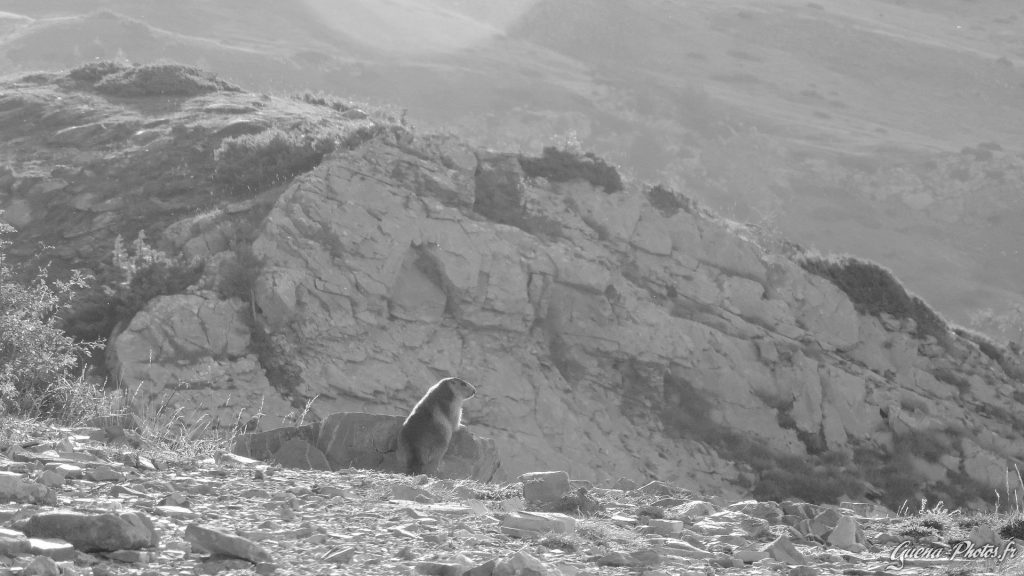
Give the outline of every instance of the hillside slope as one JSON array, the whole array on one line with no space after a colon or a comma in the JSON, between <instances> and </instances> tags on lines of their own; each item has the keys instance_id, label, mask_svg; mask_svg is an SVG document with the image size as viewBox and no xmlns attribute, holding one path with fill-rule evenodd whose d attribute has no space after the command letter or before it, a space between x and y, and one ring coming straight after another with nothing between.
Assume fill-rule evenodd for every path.
<instances>
[{"instance_id":1,"label":"hillside slope","mask_svg":"<svg viewBox=\"0 0 1024 576\"><path fill-rule=\"evenodd\" d=\"M63 74L39 74L5 82L0 100L0 155L8 168L0 180L5 217L19 229L11 254L23 260L42 255L59 268L82 267L98 274L96 295L82 299L70 317L79 329L106 330L109 372L151 404L170 397L189 414L210 411L220 426L261 419L264 428L289 420L309 400L312 416L351 409L397 414L408 410L429 383L453 373L478 385L480 394L466 406L465 421L476 433L496 439L506 475L555 467L592 481L642 476L696 488L777 498L792 495L823 501L872 495L895 507L906 498L938 497L954 503L986 498L1024 454L1019 358L1012 352L948 327L919 308L892 305L906 294L874 266L848 266L832 274L851 294L801 266L799 249L755 244L756 231L717 218L677 192L620 181L615 171L593 157L552 152L538 158L478 150L451 136L418 135L396 121L334 101L254 96L196 70L170 66L132 68L99 65ZM204 262L203 268L175 268L160 286L126 283L110 263L116 235L134 239L140 231L164 252ZM851 289L845 272L890 289L876 305ZM135 309L103 307L127 288L140 305ZM153 257L139 266L167 265Z\"/></svg>"}]
</instances>

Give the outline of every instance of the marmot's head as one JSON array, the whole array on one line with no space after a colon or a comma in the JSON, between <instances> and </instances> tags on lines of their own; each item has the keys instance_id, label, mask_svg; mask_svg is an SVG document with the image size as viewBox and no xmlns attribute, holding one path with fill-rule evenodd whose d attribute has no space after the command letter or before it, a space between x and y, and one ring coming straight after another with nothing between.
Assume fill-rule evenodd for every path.
<instances>
[{"instance_id":1,"label":"marmot's head","mask_svg":"<svg viewBox=\"0 0 1024 576\"><path fill-rule=\"evenodd\" d=\"M438 383L439 387L443 386L449 389L455 398L463 400L473 397L475 395L476 391L475 387L462 379L452 377L443 379Z\"/></svg>"}]
</instances>

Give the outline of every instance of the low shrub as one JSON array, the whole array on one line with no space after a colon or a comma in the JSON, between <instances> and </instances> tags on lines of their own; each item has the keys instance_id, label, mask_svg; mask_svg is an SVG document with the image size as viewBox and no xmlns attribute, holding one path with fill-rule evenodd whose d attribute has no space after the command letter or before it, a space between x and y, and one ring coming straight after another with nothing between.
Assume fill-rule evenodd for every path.
<instances>
[{"instance_id":1,"label":"low shrub","mask_svg":"<svg viewBox=\"0 0 1024 576\"><path fill-rule=\"evenodd\" d=\"M252 332L250 348L255 352L269 383L280 393L289 397L295 397L298 385L301 381L301 367L293 360L296 356L293 344L282 334L271 334L258 322L252 321Z\"/></svg>"},{"instance_id":2,"label":"low shrub","mask_svg":"<svg viewBox=\"0 0 1024 576\"><path fill-rule=\"evenodd\" d=\"M881 503L893 510L897 510L906 502L912 502L916 500L922 482L920 478L908 470L906 462L897 461L886 452L870 446L854 445L854 460L857 464L858 474L873 486L877 487L880 492Z\"/></svg>"},{"instance_id":3,"label":"low shrub","mask_svg":"<svg viewBox=\"0 0 1024 576\"><path fill-rule=\"evenodd\" d=\"M962 327L956 326L952 329L956 335L977 345L980 351L998 364L1007 376L1015 380L1024 380L1024 360L1020 353L1020 346L1012 342L1007 345L1003 345L979 332Z\"/></svg>"},{"instance_id":4,"label":"low shrub","mask_svg":"<svg viewBox=\"0 0 1024 576\"><path fill-rule=\"evenodd\" d=\"M1015 538L1016 539L1024 539L1024 514L1018 512L1010 515L1000 527L998 533L1002 538L1007 539Z\"/></svg>"},{"instance_id":5,"label":"low shrub","mask_svg":"<svg viewBox=\"0 0 1024 576\"><path fill-rule=\"evenodd\" d=\"M272 128L259 133L225 138L213 155L216 163L215 179L233 192L254 192L286 181L319 165L325 155L333 151L337 143L333 136L321 135L317 136L293 132L286 132L277 128Z\"/></svg>"},{"instance_id":6,"label":"low shrub","mask_svg":"<svg viewBox=\"0 0 1024 576\"><path fill-rule=\"evenodd\" d=\"M509 225L520 226L525 216L525 189L521 179L515 171L500 163L492 163L482 162L475 173L475 188L476 192L473 209L478 213L493 221Z\"/></svg>"},{"instance_id":7,"label":"low shrub","mask_svg":"<svg viewBox=\"0 0 1024 576\"><path fill-rule=\"evenodd\" d=\"M897 461L905 462L908 457L913 456L919 457L930 463L937 463L942 456L952 453L955 448L947 430L933 430L926 432L910 429L894 437L894 457Z\"/></svg>"},{"instance_id":8,"label":"low shrub","mask_svg":"<svg viewBox=\"0 0 1024 576\"><path fill-rule=\"evenodd\" d=\"M760 471L758 479L752 489L752 496L759 500L781 501L793 497L816 503L838 503L841 496L859 497L863 492L863 484L844 467L836 466L814 465L815 457L803 457L787 455L780 455L773 466Z\"/></svg>"},{"instance_id":9,"label":"low shrub","mask_svg":"<svg viewBox=\"0 0 1024 576\"><path fill-rule=\"evenodd\" d=\"M144 232L140 231L139 235L128 249L119 235L115 242L113 253L113 269L106 284L82 296L73 306L63 324L64 331L77 341L99 341L107 339L120 322L129 320L151 300L157 296L181 293L198 280L203 271L203 263L190 263L178 258L172 258L148 245ZM103 364L98 356L94 364L99 367Z\"/></svg>"},{"instance_id":10,"label":"low shrub","mask_svg":"<svg viewBox=\"0 0 1024 576\"><path fill-rule=\"evenodd\" d=\"M292 95L295 99L309 104L327 107L340 112L345 112L355 107L352 104L335 96L321 93L315 93L306 91L300 94Z\"/></svg>"},{"instance_id":11,"label":"low shrub","mask_svg":"<svg viewBox=\"0 0 1024 576\"><path fill-rule=\"evenodd\" d=\"M58 417L71 420L85 415L96 392L84 379L79 371L82 362L98 345L94 342L77 342L60 329L60 315L66 310L76 291L86 287L86 278L77 272L66 282L50 281L46 269L41 269L28 285L15 281L13 273L3 260L2 252L10 243L4 240L0 242L0 406L4 413L34 416ZM0 222L0 235L15 231L8 225Z\"/></svg>"},{"instance_id":12,"label":"low shrub","mask_svg":"<svg viewBox=\"0 0 1024 576\"><path fill-rule=\"evenodd\" d=\"M225 267L221 272L217 291L221 297L226 299L237 297L246 302L251 302L253 286L262 268L262 261L254 254L250 244L235 249L235 258L224 265Z\"/></svg>"},{"instance_id":13,"label":"low shrub","mask_svg":"<svg viewBox=\"0 0 1024 576\"><path fill-rule=\"evenodd\" d=\"M998 363L1002 363L1008 350L987 336L979 332L965 328L959 327L953 329L955 334L977 345L982 353Z\"/></svg>"},{"instance_id":14,"label":"low shrub","mask_svg":"<svg viewBox=\"0 0 1024 576\"><path fill-rule=\"evenodd\" d=\"M519 161L524 173L531 178L543 177L553 182L565 182L577 179L582 179L597 187L601 187L609 194L623 190L623 183L617 170L591 152L580 155L574 152L566 150L560 150L554 147L545 147L540 158L520 156Z\"/></svg>"},{"instance_id":15,"label":"low shrub","mask_svg":"<svg viewBox=\"0 0 1024 576\"><path fill-rule=\"evenodd\" d=\"M857 311L862 314L878 316L884 312L898 318L910 318L916 322L915 334L920 337L931 335L941 343L947 343L949 336L949 327L945 320L941 317L920 298L908 292L890 270L876 263L851 256L837 256L823 257L806 254L797 260L806 271L830 280L847 294Z\"/></svg>"},{"instance_id":16,"label":"low shrub","mask_svg":"<svg viewBox=\"0 0 1024 576\"><path fill-rule=\"evenodd\" d=\"M697 212L695 201L682 195L659 184L652 187L647 191L647 197L652 206L660 212L664 217L669 218L683 210L692 214Z\"/></svg>"}]
</instances>

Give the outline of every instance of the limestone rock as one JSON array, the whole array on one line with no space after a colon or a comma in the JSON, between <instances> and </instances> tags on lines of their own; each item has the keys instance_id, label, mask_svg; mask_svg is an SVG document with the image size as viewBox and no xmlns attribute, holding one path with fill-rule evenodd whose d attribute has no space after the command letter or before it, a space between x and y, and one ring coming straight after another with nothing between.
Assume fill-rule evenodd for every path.
<instances>
[{"instance_id":1,"label":"limestone rock","mask_svg":"<svg viewBox=\"0 0 1024 576\"><path fill-rule=\"evenodd\" d=\"M4 528L0 528L0 554L9 557L28 552L30 547L29 538L20 532Z\"/></svg>"},{"instance_id":2,"label":"limestone rock","mask_svg":"<svg viewBox=\"0 0 1024 576\"><path fill-rule=\"evenodd\" d=\"M779 504L771 501L761 502L754 500L747 500L730 504L727 509L732 510L765 520L772 524L776 524L780 522L783 515L783 512Z\"/></svg>"},{"instance_id":3,"label":"limestone rock","mask_svg":"<svg viewBox=\"0 0 1024 576\"><path fill-rule=\"evenodd\" d=\"M392 487L391 499L396 500L410 500L420 502L433 502L436 498L428 491L418 487L412 486L397 485Z\"/></svg>"},{"instance_id":4,"label":"limestone rock","mask_svg":"<svg viewBox=\"0 0 1024 576\"><path fill-rule=\"evenodd\" d=\"M780 536L763 548L773 559L792 565L801 565L806 564L805 557L786 536Z\"/></svg>"},{"instance_id":5,"label":"limestone rock","mask_svg":"<svg viewBox=\"0 0 1024 576\"><path fill-rule=\"evenodd\" d=\"M0 471L0 500L53 505L57 504L57 492L44 484L30 481L21 475L13 472Z\"/></svg>"},{"instance_id":6,"label":"limestone rock","mask_svg":"<svg viewBox=\"0 0 1024 576\"><path fill-rule=\"evenodd\" d=\"M841 502L840 506L855 513L858 516L866 518L885 518L895 516L895 513L884 506L873 502Z\"/></svg>"},{"instance_id":7,"label":"limestone rock","mask_svg":"<svg viewBox=\"0 0 1024 576\"><path fill-rule=\"evenodd\" d=\"M396 444L398 432L404 419L400 417L355 413L337 413L328 416L320 423L316 446L321 449L333 468L348 466L360 468L371 468L399 470L400 466L394 460L393 449Z\"/></svg>"},{"instance_id":8,"label":"limestone rock","mask_svg":"<svg viewBox=\"0 0 1024 576\"><path fill-rule=\"evenodd\" d=\"M27 576L60 576L62 572L59 565L52 559L46 556L39 555L31 560L21 573Z\"/></svg>"},{"instance_id":9,"label":"limestone rock","mask_svg":"<svg viewBox=\"0 0 1024 576\"><path fill-rule=\"evenodd\" d=\"M498 560L493 569L492 576L546 576L551 573L540 560L523 551L519 551L509 557Z\"/></svg>"},{"instance_id":10,"label":"limestone rock","mask_svg":"<svg viewBox=\"0 0 1024 576\"><path fill-rule=\"evenodd\" d=\"M666 536L677 536L682 533L685 528L685 523L681 521L675 520L652 519L648 521L648 526L652 532Z\"/></svg>"},{"instance_id":11,"label":"limestone rock","mask_svg":"<svg viewBox=\"0 0 1024 576\"><path fill-rule=\"evenodd\" d=\"M767 279L766 296L771 299L779 299L787 302L792 310L796 324L830 347L846 350L860 341L860 319L849 299L833 284L822 278L808 274L794 262L780 258L771 258L766 274Z\"/></svg>"},{"instance_id":12,"label":"limestone rock","mask_svg":"<svg viewBox=\"0 0 1024 576\"><path fill-rule=\"evenodd\" d=\"M112 372L139 389L135 401L141 411L152 411L170 396L175 396L175 404L184 414L208 412L214 419L213 428L228 428L259 413L264 415L260 424L267 429L280 426L293 409L269 383L255 355L248 354L251 333L245 319L247 305L236 299L226 301L194 295L174 295L154 298L108 345L108 363ZM181 389L189 390L187 394L176 394Z\"/></svg>"},{"instance_id":13,"label":"limestone rock","mask_svg":"<svg viewBox=\"0 0 1024 576\"><path fill-rule=\"evenodd\" d=\"M58 538L71 543L79 550L87 552L98 551L112 551L122 549L135 549L155 546L160 542L151 520L144 514L137 512L94 514L58 510L38 513L29 518L24 528L25 534L31 537L50 538Z\"/></svg>"},{"instance_id":14,"label":"limestone rock","mask_svg":"<svg viewBox=\"0 0 1024 576\"><path fill-rule=\"evenodd\" d=\"M843 517L842 513L835 508L829 507L823 510L811 519L810 525L811 533L817 537L824 538L829 532L835 528Z\"/></svg>"},{"instance_id":15,"label":"limestone rock","mask_svg":"<svg viewBox=\"0 0 1024 576\"><path fill-rule=\"evenodd\" d=\"M30 547L29 552L36 555L46 556L56 561L69 561L74 559L75 555L75 548L71 543L61 539L49 538L29 538Z\"/></svg>"},{"instance_id":16,"label":"limestone rock","mask_svg":"<svg viewBox=\"0 0 1024 576\"><path fill-rule=\"evenodd\" d=\"M395 472L401 471L395 455L397 435L405 418L400 417L359 413L335 413L319 422L298 427L285 427L265 432L240 435L236 440L233 453L246 457L274 462L296 468L334 470L347 467L372 468ZM441 478L465 478L485 482L490 481L501 464L493 440L476 436L464 427L454 433L437 475Z\"/></svg>"},{"instance_id":17,"label":"limestone rock","mask_svg":"<svg viewBox=\"0 0 1024 576\"><path fill-rule=\"evenodd\" d=\"M630 241L635 247L655 255L669 256L673 249L673 242L670 221L658 214L653 207L646 206L641 208L640 220L636 225Z\"/></svg>"},{"instance_id":18,"label":"limestone rock","mask_svg":"<svg viewBox=\"0 0 1024 576\"><path fill-rule=\"evenodd\" d=\"M501 522L501 529L510 529L516 533L520 531L534 532L540 534L551 532L566 534L572 534L575 530L575 521L573 517L558 513L522 512L515 512L506 516Z\"/></svg>"},{"instance_id":19,"label":"limestone rock","mask_svg":"<svg viewBox=\"0 0 1024 576\"><path fill-rule=\"evenodd\" d=\"M673 508L671 513L673 517L677 517L691 521L703 518L717 512L717 508L709 502L699 500L695 500Z\"/></svg>"},{"instance_id":20,"label":"limestone rock","mask_svg":"<svg viewBox=\"0 0 1024 576\"><path fill-rule=\"evenodd\" d=\"M663 547L658 548L659 552L665 555L674 556L685 558L698 559L705 559L710 558L714 555L708 551L682 540L668 540Z\"/></svg>"},{"instance_id":21,"label":"limestone rock","mask_svg":"<svg viewBox=\"0 0 1024 576\"><path fill-rule=\"evenodd\" d=\"M961 443L963 455L963 467L968 476L984 484L991 486L998 486L1000 481L1004 479L1008 466L1006 459L1002 458L983 448L968 438L964 438Z\"/></svg>"},{"instance_id":22,"label":"limestone rock","mask_svg":"<svg viewBox=\"0 0 1024 576\"><path fill-rule=\"evenodd\" d=\"M835 527L828 536L827 540L830 545L847 550L856 550L858 544L858 540L857 536L860 529L856 521L851 516L842 516L838 521Z\"/></svg>"},{"instance_id":23,"label":"limestone rock","mask_svg":"<svg viewBox=\"0 0 1024 576\"><path fill-rule=\"evenodd\" d=\"M563 495L571 490L568 473L561 471L552 471L550 472L534 472L525 474L519 477L523 485L523 497L529 505L542 507L559 501Z\"/></svg>"},{"instance_id":24,"label":"limestone rock","mask_svg":"<svg viewBox=\"0 0 1024 576\"><path fill-rule=\"evenodd\" d=\"M272 561L271 555L266 549L247 539L229 534L220 529L191 523L185 530L184 538L196 548L214 555L224 556L246 560L255 563Z\"/></svg>"},{"instance_id":25,"label":"limestone rock","mask_svg":"<svg viewBox=\"0 0 1024 576\"><path fill-rule=\"evenodd\" d=\"M296 427L283 427L259 433L250 433L237 436L233 450L235 454L256 459L274 461L288 467L304 469L330 469L329 464L323 454L316 446L319 429L319 422Z\"/></svg>"},{"instance_id":26,"label":"limestone rock","mask_svg":"<svg viewBox=\"0 0 1024 576\"><path fill-rule=\"evenodd\" d=\"M464 572L463 567L457 564L434 562L421 562L417 564L415 569L417 574L422 574L428 576L461 576Z\"/></svg>"}]
</instances>

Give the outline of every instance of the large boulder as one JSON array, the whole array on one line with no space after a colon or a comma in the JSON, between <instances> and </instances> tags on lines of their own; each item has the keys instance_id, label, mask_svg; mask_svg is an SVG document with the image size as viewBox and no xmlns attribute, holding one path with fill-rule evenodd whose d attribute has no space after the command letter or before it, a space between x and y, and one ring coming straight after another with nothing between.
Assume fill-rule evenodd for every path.
<instances>
[{"instance_id":1,"label":"large boulder","mask_svg":"<svg viewBox=\"0 0 1024 576\"><path fill-rule=\"evenodd\" d=\"M237 454L297 468L334 470L348 467L377 469L392 472L402 472L400 463L396 459L397 439L404 417L358 413L335 413L319 422L298 427L285 427L264 432L239 435L233 451ZM485 482L492 480L500 465L494 440L473 435L466 427L455 432L437 474L440 478L469 479Z\"/></svg>"}]
</instances>

